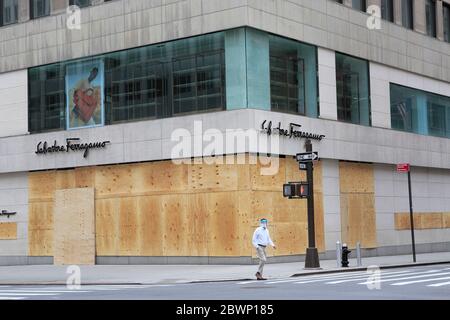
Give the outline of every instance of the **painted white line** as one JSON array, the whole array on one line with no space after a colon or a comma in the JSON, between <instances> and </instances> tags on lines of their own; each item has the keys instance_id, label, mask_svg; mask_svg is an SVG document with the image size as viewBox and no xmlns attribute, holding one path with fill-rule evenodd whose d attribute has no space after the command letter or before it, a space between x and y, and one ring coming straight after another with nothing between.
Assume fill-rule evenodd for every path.
<instances>
[{"instance_id":1,"label":"painted white line","mask_svg":"<svg viewBox=\"0 0 450 320\"><path fill-rule=\"evenodd\" d=\"M14 292L21 293L87 293L91 291L72 290L34 290L32 289L28 290L16 289L18 290L12 289L8 290L0 290L0 294L7 293L7 292L14 293Z\"/></svg>"},{"instance_id":2,"label":"painted white line","mask_svg":"<svg viewBox=\"0 0 450 320\"><path fill-rule=\"evenodd\" d=\"M426 279L418 280L403 282L396 283L390 284L394 286L399 286L411 284L417 283L428 282L435 281L446 280L450 279L450 277L444 277L440 278Z\"/></svg>"},{"instance_id":3,"label":"painted white line","mask_svg":"<svg viewBox=\"0 0 450 320\"><path fill-rule=\"evenodd\" d=\"M343 278L328 279L312 280L308 281L296 282L300 284L316 282L322 281L327 283L328 284L334 284L346 282L357 281L366 279L372 275L368 273L367 273L363 275L362 275L342 277ZM380 275L386 277L396 275L394 276L400 275L411 274L412 272L408 270L403 270L405 271L401 271L386 273L381 272Z\"/></svg>"},{"instance_id":4,"label":"painted white line","mask_svg":"<svg viewBox=\"0 0 450 320\"><path fill-rule=\"evenodd\" d=\"M7 293L1 292L3 293L0 293L3 296L53 296L58 295L60 294L43 293Z\"/></svg>"},{"instance_id":5,"label":"painted white line","mask_svg":"<svg viewBox=\"0 0 450 320\"><path fill-rule=\"evenodd\" d=\"M374 277L375 276L371 274L367 274L367 275L359 277L356 277L352 279L345 279L327 282L325 283L328 284L337 284L344 283L348 282L359 281ZM382 273L378 276L381 278L387 278L403 276L407 276L416 274L418 274L410 271L404 271L402 272L397 272L388 274L384 274Z\"/></svg>"},{"instance_id":6,"label":"painted white line","mask_svg":"<svg viewBox=\"0 0 450 320\"><path fill-rule=\"evenodd\" d=\"M22 300L27 298L24 297L6 297L0 296L0 300Z\"/></svg>"},{"instance_id":7,"label":"painted white line","mask_svg":"<svg viewBox=\"0 0 450 320\"><path fill-rule=\"evenodd\" d=\"M306 281L320 279L328 279L341 278L362 274L360 275L367 273L365 272L358 273L356 274L353 273L344 275L342 273L338 275L334 274L332 275L328 274L313 276L302 276L293 278L276 280L270 281L266 283L272 284L273 283L293 282L299 281L299 279L305 280Z\"/></svg>"},{"instance_id":8,"label":"painted white line","mask_svg":"<svg viewBox=\"0 0 450 320\"><path fill-rule=\"evenodd\" d=\"M374 281L358 283L359 284L365 285L370 284L382 282L394 281L405 280L420 278L431 277L435 276L446 275L450 274L449 272L445 272L447 273L433 273L415 276L399 278L395 279L381 279L378 281Z\"/></svg>"},{"instance_id":9,"label":"painted white line","mask_svg":"<svg viewBox=\"0 0 450 320\"><path fill-rule=\"evenodd\" d=\"M442 282L444 283L440 283L428 285L426 286L430 287L438 287L443 286L450 285L450 282Z\"/></svg>"}]
</instances>

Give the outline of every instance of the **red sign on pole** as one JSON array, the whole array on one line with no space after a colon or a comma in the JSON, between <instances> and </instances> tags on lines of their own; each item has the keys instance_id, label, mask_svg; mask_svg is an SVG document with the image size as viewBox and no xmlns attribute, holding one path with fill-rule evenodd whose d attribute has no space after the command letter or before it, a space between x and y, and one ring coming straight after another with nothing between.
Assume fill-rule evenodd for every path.
<instances>
[{"instance_id":1,"label":"red sign on pole","mask_svg":"<svg viewBox=\"0 0 450 320\"><path fill-rule=\"evenodd\" d=\"M407 163L403 163L405 164L397 164L397 171L400 172L409 172L410 170L410 165Z\"/></svg>"}]
</instances>

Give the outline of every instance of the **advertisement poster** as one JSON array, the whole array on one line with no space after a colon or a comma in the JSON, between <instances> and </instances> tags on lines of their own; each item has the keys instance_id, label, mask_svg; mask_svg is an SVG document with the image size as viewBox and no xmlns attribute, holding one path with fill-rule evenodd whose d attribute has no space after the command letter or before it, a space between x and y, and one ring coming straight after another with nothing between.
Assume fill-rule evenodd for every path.
<instances>
[{"instance_id":1,"label":"advertisement poster","mask_svg":"<svg viewBox=\"0 0 450 320\"><path fill-rule=\"evenodd\" d=\"M66 70L66 86L67 108L66 112L67 118L67 129L73 129L100 126L104 125L104 101L103 97L104 91L104 68L102 60L88 60L90 61L79 62L67 65Z\"/></svg>"}]
</instances>

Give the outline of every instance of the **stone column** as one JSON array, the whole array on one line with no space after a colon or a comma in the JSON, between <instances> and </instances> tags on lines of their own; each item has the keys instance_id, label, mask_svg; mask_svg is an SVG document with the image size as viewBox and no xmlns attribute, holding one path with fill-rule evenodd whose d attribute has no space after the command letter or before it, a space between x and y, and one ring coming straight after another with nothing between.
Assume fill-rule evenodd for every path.
<instances>
[{"instance_id":1,"label":"stone column","mask_svg":"<svg viewBox=\"0 0 450 320\"><path fill-rule=\"evenodd\" d=\"M343 3L345 6L352 7L352 0L344 0Z\"/></svg>"},{"instance_id":2,"label":"stone column","mask_svg":"<svg viewBox=\"0 0 450 320\"><path fill-rule=\"evenodd\" d=\"M63 12L65 12L67 8L69 5L69 0L51 0L51 14L57 14Z\"/></svg>"},{"instance_id":3,"label":"stone column","mask_svg":"<svg viewBox=\"0 0 450 320\"><path fill-rule=\"evenodd\" d=\"M30 18L30 2L28 1L19 1L18 4L18 21L20 22L24 22L29 20Z\"/></svg>"},{"instance_id":4,"label":"stone column","mask_svg":"<svg viewBox=\"0 0 450 320\"><path fill-rule=\"evenodd\" d=\"M414 5L413 10L414 30L423 34L426 34L426 13L425 0L414 0L413 5Z\"/></svg>"},{"instance_id":5,"label":"stone column","mask_svg":"<svg viewBox=\"0 0 450 320\"><path fill-rule=\"evenodd\" d=\"M441 0L437 0L436 3L436 35L437 39L442 40L444 40L444 25L443 7L443 3Z\"/></svg>"},{"instance_id":6,"label":"stone column","mask_svg":"<svg viewBox=\"0 0 450 320\"><path fill-rule=\"evenodd\" d=\"M397 25L402 25L402 1L400 0L393 0L394 2L394 23L399 24Z\"/></svg>"}]
</instances>

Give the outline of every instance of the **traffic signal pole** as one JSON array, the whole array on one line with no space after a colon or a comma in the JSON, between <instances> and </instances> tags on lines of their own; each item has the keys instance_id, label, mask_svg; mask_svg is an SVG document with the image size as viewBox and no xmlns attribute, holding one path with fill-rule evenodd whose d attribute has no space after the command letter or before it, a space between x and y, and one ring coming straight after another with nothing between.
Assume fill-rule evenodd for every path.
<instances>
[{"instance_id":1,"label":"traffic signal pole","mask_svg":"<svg viewBox=\"0 0 450 320\"><path fill-rule=\"evenodd\" d=\"M308 183L309 195L307 199L308 223L308 247L306 251L305 265L305 269L315 269L320 268L320 264L319 260L318 251L315 244L315 233L314 210L314 200L313 177L313 162L311 161L307 163L307 179ZM312 144L309 138L305 143L306 152L312 152Z\"/></svg>"},{"instance_id":2,"label":"traffic signal pole","mask_svg":"<svg viewBox=\"0 0 450 320\"><path fill-rule=\"evenodd\" d=\"M413 261L415 264L416 260L415 240L414 227L413 209L412 200L411 181L411 171L409 168L408 173L408 186L409 196L410 216L410 227L411 231L412 245Z\"/></svg>"}]
</instances>

